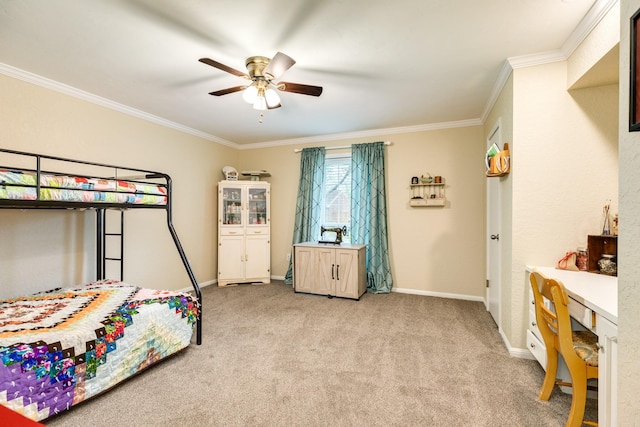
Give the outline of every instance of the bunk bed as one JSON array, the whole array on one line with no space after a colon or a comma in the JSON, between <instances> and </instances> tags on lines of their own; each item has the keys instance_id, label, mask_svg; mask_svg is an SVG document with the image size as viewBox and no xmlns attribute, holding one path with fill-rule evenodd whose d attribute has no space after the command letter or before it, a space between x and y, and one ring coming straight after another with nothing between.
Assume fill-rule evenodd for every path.
<instances>
[{"instance_id":1,"label":"bunk bed","mask_svg":"<svg viewBox=\"0 0 640 427\"><path fill-rule=\"evenodd\" d=\"M172 222L172 181L167 174L151 171L4 149L0 149L0 209L90 209L96 211L96 280L85 285L69 288L56 288L39 293L0 301L0 404L37 421L56 415L108 389L157 362L185 348L190 344L195 327L197 345L202 342L201 292ZM166 212L167 225L193 288L193 293L139 288L122 281L123 256L120 260L120 280L104 278L106 261L113 258L105 257L106 211L113 209L123 212L130 209L160 209ZM6 160L12 166L3 166Z\"/></svg>"}]
</instances>

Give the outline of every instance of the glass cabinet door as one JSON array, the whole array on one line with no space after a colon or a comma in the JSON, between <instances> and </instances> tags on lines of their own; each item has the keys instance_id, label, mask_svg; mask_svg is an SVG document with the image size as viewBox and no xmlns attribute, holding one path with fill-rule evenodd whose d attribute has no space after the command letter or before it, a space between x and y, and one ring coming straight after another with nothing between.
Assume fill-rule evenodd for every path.
<instances>
[{"instance_id":1,"label":"glass cabinet door","mask_svg":"<svg viewBox=\"0 0 640 427\"><path fill-rule=\"evenodd\" d=\"M247 225L266 225L268 216L267 207L267 188L254 188L248 187L248 221Z\"/></svg>"},{"instance_id":2,"label":"glass cabinet door","mask_svg":"<svg viewBox=\"0 0 640 427\"><path fill-rule=\"evenodd\" d=\"M224 187L222 190L222 225L242 225L242 187Z\"/></svg>"}]
</instances>

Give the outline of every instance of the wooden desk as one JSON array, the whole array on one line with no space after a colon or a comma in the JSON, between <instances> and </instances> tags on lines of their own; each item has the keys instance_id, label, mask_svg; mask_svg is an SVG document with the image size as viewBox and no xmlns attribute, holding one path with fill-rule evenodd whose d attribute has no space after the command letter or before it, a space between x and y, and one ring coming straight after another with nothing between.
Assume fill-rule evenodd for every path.
<instances>
[{"instance_id":1,"label":"wooden desk","mask_svg":"<svg viewBox=\"0 0 640 427\"><path fill-rule=\"evenodd\" d=\"M575 303L569 303L569 309L572 317L598 335L599 352L598 385L598 424L605 427L617 425L616 405L617 401L617 324L618 302L618 284L617 277L579 271L571 271L561 270L551 267L527 267L528 273L534 269L546 276L561 281L565 287L569 296Z\"/></svg>"}]
</instances>

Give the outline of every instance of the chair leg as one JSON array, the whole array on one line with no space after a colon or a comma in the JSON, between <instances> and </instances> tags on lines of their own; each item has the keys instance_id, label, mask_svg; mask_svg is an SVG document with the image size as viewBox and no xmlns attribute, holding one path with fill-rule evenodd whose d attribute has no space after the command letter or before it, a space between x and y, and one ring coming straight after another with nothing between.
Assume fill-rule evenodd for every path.
<instances>
[{"instance_id":1,"label":"chair leg","mask_svg":"<svg viewBox=\"0 0 640 427\"><path fill-rule=\"evenodd\" d=\"M556 382L558 363L558 353L554 351L547 351L547 365L545 377L540 391L538 396L540 400L548 401L552 392Z\"/></svg>"},{"instance_id":2,"label":"chair leg","mask_svg":"<svg viewBox=\"0 0 640 427\"><path fill-rule=\"evenodd\" d=\"M572 375L572 399L571 408L567 422L566 427L578 427L582 426L586 402L587 390L587 382L586 375L582 376Z\"/></svg>"}]
</instances>

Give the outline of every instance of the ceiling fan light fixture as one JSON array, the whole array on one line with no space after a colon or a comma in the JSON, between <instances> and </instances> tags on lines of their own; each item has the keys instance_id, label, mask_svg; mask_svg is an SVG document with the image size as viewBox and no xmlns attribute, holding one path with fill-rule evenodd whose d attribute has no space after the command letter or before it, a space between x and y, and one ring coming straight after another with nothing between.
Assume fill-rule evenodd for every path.
<instances>
[{"instance_id":1,"label":"ceiling fan light fixture","mask_svg":"<svg viewBox=\"0 0 640 427\"><path fill-rule=\"evenodd\" d=\"M254 103L253 104L253 108L257 110L261 110L262 111L267 110L267 101L265 97L265 93L264 89L260 88L258 89L257 90L257 96Z\"/></svg>"},{"instance_id":2,"label":"ceiling fan light fixture","mask_svg":"<svg viewBox=\"0 0 640 427\"><path fill-rule=\"evenodd\" d=\"M280 105L280 98L276 91L272 88L268 88L265 92L265 97L267 106L270 108L274 108Z\"/></svg>"},{"instance_id":3,"label":"ceiling fan light fixture","mask_svg":"<svg viewBox=\"0 0 640 427\"><path fill-rule=\"evenodd\" d=\"M250 104L255 104L258 97L258 88L254 85L252 84L245 89L242 94L242 97L245 101L246 102Z\"/></svg>"}]
</instances>

